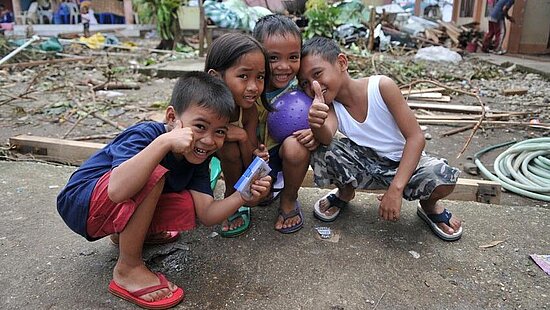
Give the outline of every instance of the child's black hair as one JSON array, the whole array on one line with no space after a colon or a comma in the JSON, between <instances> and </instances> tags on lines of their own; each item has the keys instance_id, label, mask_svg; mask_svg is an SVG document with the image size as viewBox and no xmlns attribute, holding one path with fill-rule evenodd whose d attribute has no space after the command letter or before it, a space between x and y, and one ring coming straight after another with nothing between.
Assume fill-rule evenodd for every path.
<instances>
[{"instance_id":1,"label":"child's black hair","mask_svg":"<svg viewBox=\"0 0 550 310\"><path fill-rule=\"evenodd\" d=\"M299 28L293 20L286 16L281 14L271 14L273 15L262 16L257 22L254 28L253 33L254 38L260 42L264 42L267 37L275 35L280 35L284 37L291 36L295 36L302 42L301 32Z\"/></svg>"},{"instance_id":2,"label":"child's black hair","mask_svg":"<svg viewBox=\"0 0 550 310\"><path fill-rule=\"evenodd\" d=\"M262 104L269 112L271 108L270 108L265 97L266 88L269 83L270 69L269 60L266 52L262 44L249 35L238 33L227 33L214 40L208 51L205 63L204 71L207 72L211 69L215 70L224 76L225 71L231 67L244 55L250 52L259 51L263 54L265 63L264 88L261 97Z\"/></svg>"},{"instance_id":3,"label":"child's black hair","mask_svg":"<svg viewBox=\"0 0 550 310\"><path fill-rule=\"evenodd\" d=\"M316 36L304 42L301 52L301 59L309 55L319 55L325 60L330 63L336 63L338 56L342 52L339 46L335 40L324 37Z\"/></svg>"},{"instance_id":4,"label":"child's black hair","mask_svg":"<svg viewBox=\"0 0 550 310\"><path fill-rule=\"evenodd\" d=\"M173 89L170 105L173 106L177 114L180 115L193 105L196 105L210 109L221 117L230 118L235 108L234 100L230 91L223 81L205 72L197 71L193 71L185 74L178 79Z\"/></svg>"}]
</instances>

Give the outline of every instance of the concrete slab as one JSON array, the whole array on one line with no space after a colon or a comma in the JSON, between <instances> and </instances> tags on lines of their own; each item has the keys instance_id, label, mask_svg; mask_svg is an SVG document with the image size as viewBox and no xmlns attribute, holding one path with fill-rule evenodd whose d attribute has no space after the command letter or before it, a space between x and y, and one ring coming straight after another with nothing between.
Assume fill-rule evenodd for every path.
<instances>
[{"instance_id":1,"label":"concrete slab","mask_svg":"<svg viewBox=\"0 0 550 310\"><path fill-rule=\"evenodd\" d=\"M475 54L476 58L486 61L495 65L508 67L514 64L516 65L517 69L526 72L539 74L543 76L547 79L550 79L550 56L517 55L512 55L504 54L506 55L484 54Z\"/></svg>"},{"instance_id":2,"label":"concrete slab","mask_svg":"<svg viewBox=\"0 0 550 310\"><path fill-rule=\"evenodd\" d=\"M35 25L15 25L13 30L6 35L25 36L28 27L31 27L34 34L41 36L58 36L59 34L74 33L81 33L83 30L83 24L37 24ZM140 37L140 34L145 31L150 31L157 28L155 25L137 25L133 24L129 25L123 24L98 24L96 25L90 25L90 32L100 32L104 33L109 32L114 32L118 35L126 37Z\"/></svg>"},{"instance_id":3,"label":"concrete slab","mask_svg":"<svg viewBox=\"0 0 550 310\"><path fill-rule=\"evenodd\" d=\"M205 57L200 57L202 58L186 59L172 61L160 64L152 65L138 69L138 73L139 72L143 74L160 78L175 78L179 77L183 74L190 71L204 71Z\"/></svg>"},{"instance_id":4,"label":"concrete slab","mask_svg":"<svg viewBox=\"0 0 550 310\"><path fill-rule=\"evenodd\" d=\"M152 269L166 273L171 280L186 289L186 298L176 309L359 309L548 309L550 305L550 279L528 256L533 253L550 254L550 210L531 206L514 207L462 202L445 202L451 210L464 219L465 234L461 240L451 243L440 241L416 215L413 203L405 203L401 221L393 223L378 220L375 196L361 193L335 223L329 225L339 236L339 242L323 241L316 237L314 227L324 225L312 217L312 204L326 190L302 189L298 195L306 216L304 229L292 235L283 235L273 230L277 205L253 209L253 226L247 234L231 240L211 235L213 229L203 227L185 234L174 244L148 248L144 259ZM0 273L0 309L136 309L132 305L108 293L107 287L117 255L117 248L104 239L91 243L71 232L58 216L55 206L55 197L75 168L33 163L0 161L0 228ZM494 247L479 248L494 241L504 241Z\"/></svg>"}]
</instances>

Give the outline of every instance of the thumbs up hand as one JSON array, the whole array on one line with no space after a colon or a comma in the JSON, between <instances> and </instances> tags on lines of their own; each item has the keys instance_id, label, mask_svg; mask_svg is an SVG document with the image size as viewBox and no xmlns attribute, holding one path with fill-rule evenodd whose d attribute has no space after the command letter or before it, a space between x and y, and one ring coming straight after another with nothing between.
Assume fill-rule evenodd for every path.
<instances>
[{"instance_id":1,"label":"thumbs up hand","mask_svg":"<svg viewBox=\"0 0 550 310\"><path fill-rule=\"evenodd\" d=\"M314 93L314 98L308 114L308 118L309 124L311 128L320 128L324 125L325 121L328 116L329 106L325 102L320 85L317 81L313 81L312 86Z\"/></svg>"},{"instance_id":2,"label":"thumbs up hand","mask_svg":"<svg viewBox=\"0 0 550 310\"><path fill-rule=\"evenodd\" d=\"M178 154L186 154L193 150L194 146L194 137L192 129L189 127L184 127L180 120L176 120L172 128L169 133L171 149L172 152Z\"/></svg>"}]
</instances>

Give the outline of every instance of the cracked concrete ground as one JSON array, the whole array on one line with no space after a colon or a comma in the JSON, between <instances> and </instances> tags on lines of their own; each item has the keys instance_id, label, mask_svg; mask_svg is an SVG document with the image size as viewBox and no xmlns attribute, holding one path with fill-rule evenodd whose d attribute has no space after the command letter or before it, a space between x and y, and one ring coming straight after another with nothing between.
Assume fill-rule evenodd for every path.
<instances>
[{"instance_id":1,"label":"cracked concrete ground","mask_svg":"<svg viewBox=\"0 0 550 310\"><path fill-rule=\"evenodd\" d=\"M550 254L550 209L529 206L488 205L470 202L447 201L448 208L463 219L465 232L461 240L449 244L437 239L416 214L414 203L405 203L401 220L395 224L378 220L375 195L361 193L335 223L329 225L339 236L338 242L323 241L316 237L315 226L326 226L312 217L312 204L326 190L301 188L299 198L306 216L304 229L293 235L283 235L273 230L278 202L269 207L253 209L253 226L247 234L231 240L211 235L216 228L201 227L194 231L184 233L177 243L147 249L143 257L151 268L165 273L174 282L186 289L186 298L176 309L391 309L548 309L550 304L550 278L529 258L529 254ZM55 197L75 168L37 163L0 161L0 191L3 197L0 203L0 291L0 309L132 309L136 307L108 293L107 287L117 255L117 248L106 239L91 243L71 232L62 221L55 208ZM479 248L494 241L505 241L493 247Z\"/></svg>"}]
</instances>

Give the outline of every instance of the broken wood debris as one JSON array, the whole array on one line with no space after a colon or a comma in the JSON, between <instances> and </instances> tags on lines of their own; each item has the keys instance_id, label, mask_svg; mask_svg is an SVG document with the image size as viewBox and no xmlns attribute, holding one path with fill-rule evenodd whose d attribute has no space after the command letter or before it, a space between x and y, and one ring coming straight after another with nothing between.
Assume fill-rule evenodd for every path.
<instances>
[{"instance_id":1,"label":"broken wood debris","mask_svg":"<svg viewBox=\"0 0 550 310\"><path fill-rule=\"evenodd\" d=\"M527 93L528 92L528 88L511 88L507 89L503 89L501 93L505 96L519 95L523 95Z\"/></svg>"}]
</instances>

